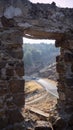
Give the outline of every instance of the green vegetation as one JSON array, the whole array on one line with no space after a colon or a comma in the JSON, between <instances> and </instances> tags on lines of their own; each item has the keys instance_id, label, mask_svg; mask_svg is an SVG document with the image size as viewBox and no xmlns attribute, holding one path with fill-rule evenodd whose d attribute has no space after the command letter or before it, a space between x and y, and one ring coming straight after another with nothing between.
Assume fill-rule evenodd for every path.
<instances>
[{"instance_id":1,"label":"green vegetation","mask_svg":"<svg viewBox=\"0 0 73 130\"><path fill-rule=\"evenodd\" d=\"M44 67L55 62L55 59L56 57L59 53L59 49L56 48L54 44L46 44L43 43L39 44L24 44L23 47L24 52L23 50L24 54L24 61L25 69L29 69L29 66L31 71L33 67L33 69L36 68L36 69L39 68L39 69Z\"/></svg>"}]
</instances>

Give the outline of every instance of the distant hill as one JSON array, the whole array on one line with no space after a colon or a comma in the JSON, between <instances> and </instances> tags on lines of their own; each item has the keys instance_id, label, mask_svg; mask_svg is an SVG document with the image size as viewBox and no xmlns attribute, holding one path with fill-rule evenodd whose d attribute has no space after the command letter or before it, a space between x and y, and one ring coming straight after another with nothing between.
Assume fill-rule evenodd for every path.
<instances>
[{"instance_id":1,"label":"distant hill","mask_svg":"<svg viewBox=\"0 0 73 130\"><path fill-rule=\"evenodd\" d=\"M39 77L51 79L56 81L58 78L58 73L56 71L56 63L54 63L50 65L45 67L46 68L41 69L37 75Z\"/></svg>"},{"instance_id":2,"label":"distant hill","mask_svg":"<svg viewBox=\"0 0 73 130\"><path fill-rule=\"evenodd\" d=\"M24 58L25 72L26 75L30 75L34 73L39 73L39 71L45 67L50 65L51 64L55 63L56 56L59 55L59 49L56 48L54 44L46 44L43 43L39 44L24 44L23 47Z\"/></svg>"}]
</instances>

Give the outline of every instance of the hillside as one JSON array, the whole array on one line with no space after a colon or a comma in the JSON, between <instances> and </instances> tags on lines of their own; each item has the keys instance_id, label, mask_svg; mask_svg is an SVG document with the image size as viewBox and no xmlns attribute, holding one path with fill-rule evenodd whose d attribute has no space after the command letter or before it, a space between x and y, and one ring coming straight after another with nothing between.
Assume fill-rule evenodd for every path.
<instances>
[{"instance_id":1,"label":"hillside","mask_svg":"<svg viewBox=\"0 0 73 130\"><path fill-rule=\"evenodd\" d=\"M58 78L58 73L56 71L56 63L54 63L52 64L48 66L47 66L39 71L38 75L37 76L39 77L51 79L56 81Z\"/></svg>"},{"instance_id":2,"label":"hillside","mask_svg":"<svg viewBox=\"0 0 73 130\"><path fill-rule=\"evenodd\" d=\"M30 75L35 73L39 73L42 68L43 70L43 68L48 66L54 63L55 63L55 59L58 54L59 56L59 49L56 48L54 44L46 44L43 43L39 44L24 44L23 46L24 58L25 72L26 75Z\"/></svg>"}]
</instances>

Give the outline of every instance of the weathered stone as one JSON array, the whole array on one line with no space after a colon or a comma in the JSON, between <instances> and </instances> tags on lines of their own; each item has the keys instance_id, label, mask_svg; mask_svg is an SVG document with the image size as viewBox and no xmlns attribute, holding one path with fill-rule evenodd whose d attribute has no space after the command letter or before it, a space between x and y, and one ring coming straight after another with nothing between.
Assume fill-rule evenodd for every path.
<instances>
[{"instance_id":1,"label":"weathered stone","mask_svg":"<svg viewBox=\"0 0 73 130\"><path fill-rule=\"evenodd\" d=\"M61 101L65 100L66 97L65 96L64 92L59 92L59 96L60 100L63 100Z\"/></svg>"},{"instance_id":2,"label":"weathered stone","mask_svg":"<svg viewBox=\"0 0 73 130\"><path fill-rule=\"evenodd\" d=\"M6 27L14 27L14 20L12 19L8 19L4 16L2 16L1 21L3 26Z\"/></svg>"},{"instance_id":3,"label":"weathered stone","mask_svg":"<svg viewBox=\"0 0 73 130\"><path fill-rule=\"evenodd\" d=\"M8 89L6 88L0 88L0 96L6 95L8 93Z\"/></svg>"},{"instance_id":4,"label":"weathered stone","mask_svg":"<svg viewBox=\"0 0 73 130\"><path fill-rule=\"evenodd\" d=\"M8 92L8 83L5 81L1 81L0 84L0 96L3 96L7 94Z\"/></svg>"},{"instance_id":5,"label":"weathered stone","mask_svg":"<svg viewBox=\"0 0 73 130\"><path fill-rule=\"evenodd\" d=\"M6 9L4 13L4 15L6 18L10 18L9 19L14 17L15 16L19 16L23 13L22 12L20 8L16 8L12 6L11 6L7 8Z\"/></svg>"},{"instance_id":6,"label":"weathered stone","mask_svg":"<svg viewBox=\"0 0 73 130\"><path fill-rule=\"evenodd\" d=\"M24 76L24 67L17 67L19 68L15 68L16 74L20 76Z\"/></svg>"},{"instance_id":7,"label":"weathered stone","mask_svg":"<svg viewBox=\"0 0 73 130\"><path fill-rule=\"evenodd\" d=\"M65 123L64 119L60 118L59 117L53 125L54 130L62 130L66 128L66 121Z\"/></svg>"},{"instance_id":8,"label":"weathered stone","mask_svg":"<svg viewBox=\"0 0 73 130\"><path fill-rule=\"evenodd\" d=\"M66 111L68 115L69 114L73 113L73 106L69 107L71 106L67 106L65 109L65 113Z\"/></svg>"},{"instance_id":9,"label":"weathered stone","mask_svg":"<svg viewBox=\"0 0 73 130\"><path fill-rule=\"evenodd\" d=\"M20 43L6 43L5 48L8 50L17 49L21 48L20 49L22 48L22 44Z\"/></svg>"},{"instance_id":10,"label":"weathered stone","mask_svg":"<svg viewBox=\"0 0 73 130\"><path fill-rule=\"evenodd\" d=\"M4 117L5 113L4 109L1 108L0 115L1 119ZM1 105L1 100L0 103Z\"/></svg>"},{"instance_id":11,"label":"weathered stone","mask_svg":"<svg viewBox=\"0 0 73 130\"><path fill-rule=\"evenodd\" d=\"M50 123L46 121L37 121L36 124L38 125L35 126L35 130L52 130L52 126L51 123Z\"/></svg>"},{"instance_id":12,"label":"weathered stone","mask_svg":"<svg viewBox=\"0 0 73 130\"><path fill-rule=\"evenodd\" d=\"M1 130L7 126L8 122L7 118L0 118L0 128Z\"/></svg>"},{"instance_id":13,"label":"weathered stone","mask_svg":"<svg viewBox=\"0 0 73 130\"><path fill-rule=\"evenodd\" d=\"M66 49L71 48L69 49L73 49L73 40L65 40L67 41L63 40L61 41L56 41L55 44L56 47L61 47Z\"/></svg>"},{"instance_id":14,"label":"weathered stone","mask_svg":"<svg viewBox=\"0 0 73 130\"><path fill-rule=\"evenodd\" d=\"M67 88L65 92L66 98L67 99L72 101L73 103L73 89ZM69 95L70 95L70 96L69 97Z\"/></svg>"},{"instance_id":15,"label":"weathered stone","mask_svg":"<svg viewBox=\"0 0 73 130\"><path fill-rule=\"evenodd\" d=\"M73 114L72 114L69 121L69 126L72 126L73 128Z\"/></svg>"},{"instance_id":16,"label":"weathered stone","mask_svg":"<svg viewBox=\"0 0 73 130\"><path fill-rule=\"evenodd\" d=\"M73 63L71 66L71 70L73 73Z\"/></svg>"},{"instance_id":17,"label":"weathered stone","mask_svg":"<svg viewBox=\"0 0 73 130\"><path fill-rule=\"evenodd\" d=\"M7 99L6 105L7 103L7 108L10 109L16 109L16 105L13 103L13 99L12 101L8 100Z\"/></svg>"},{"instance_id":18,"label":"weathered stone","mask_svg":"<svg viewBox=\"0 0 73 130\"><path fill-rule=\"evenodd\" d=\"M13 58L23 59L21 58L23 58L23 54L22 50L17 50L19 51L13 51L10 53Z\"/></svg>"},{"instance_id":19,"label":"weathered stone","mask_svg":"<svg viewBox=\"0 0 73 130\"><path fill-rule=\"evenodd\" d=\"M6 63L5 61L1 61L0 64L0 69L5 67Z\"/></svg>"},{"instance_id":20,"label":"weathered stone","mask_svg":"<svg viewBox=\"0 0 73 130\"><path fill-rule=\"evenodd\" d=\"M12 68L7 68L6 71L6 75L9 76L14 76L14 69Z\"/></svg>"},{"instance_id":21,"label":"weathered stone","mask_svg":"<svg viewBox=\"0 0 73 130\"><path fill-rule=\"evenodd\" d=\"M65 40L67 41L63 41L61 47L69 49L69 47L72 51L73 47L73 40Z\"/></svg>"},{"instance_id":22,"label":"weathered stone","mask_svg":"<svg viewBox=\"0 0 73 130\"><path fill-rule=\"evenodd\" d=\"M58 73L64 73L65 72L65 68L63 64L61 63L57 63L56 65L56 69Z\"/></svg>"},{"instance_id":23,"label":"weathered stone","mask_svg":"<svg viewBox=\"0 0 73 130\"><path fill-rule=\"evenodd\" d=\"M42 127L44 126L39 126L35 127L35 130L52 130L52 128L48 127L44 127L46 126Z\"/></svg>"},{"instance_id":24,"label":"weathered stone","mask_svg":"<svg viewBox=\"0 0 73 130\"><path fill-rule=\"evenodd\" d=\"M56 56L56 62L62 62L63 58L63 56L62 58L59 54L59 56Z\"/></svg>"},{"instance_id":25,"label":"weathered stone","mask_svg":"<svg viewBox=\"0 0 73 130\"><path fill-rule=\"evenodd\" d=\"M65 52L64 57L65 62L73 62L73 54L67 53L66 54Z\"/></svg>"},{"instance_id":26,"label":"weathered stone","mask_svg":"<svg viewBox=\"0 0 73 130\"><path fill-rule=\"evenodd\" d=\"M19 126L19 123L17 127L17 125L12 128L15 130L25 130L25 125L24 127L21 123Z\"/></svg>"},{"instance_id":27,"label":"weathered stone","mask_svg":"<svg viewBox=\"0 0 73 130\"><path fill-rule=\"evenodd\" d=\"M25 101L24 100L24 93L21 93L13 95L13 103L14 103L19 107L25 106L24 105Z\"/></svg>"},{"instance_id":28,"label":"weathered stone","mask_svg":"<svg viewBox=\"0 0 73 130\"><path fill-rule=\"evenodd\" d=\"M62 45L62 41L56 41L55 44L56 47L61 47Z\"/></svg>"},{"instance_id":29,"label":"weathered stone","mask_svg":"<svg viewBox=\"0 0 73 130\"><path fill-rule=\"evenodd\" d=\"M67 85L69 86L73 86L73 78L66 78L65 80Z\"/></svg>"},{"instance_id":30,"label":"weathered stone","mask_svg":"<svg viewBox=\"0 0 73 130\"><path fill-rule=\"evenodd\" d=\"M16 93L16 94L20 92L23 92L24 90L24 80L13 80L9 81L9 88L11 93Z\"/></svg>"},{"instance_id":31,"label":"weathered stone","mask_svg":"<svg viewBox=\"0 0 73 130\"><path fill-rule=\"evenodd\" d=\"M6 111L6 115L8 118L8 123L9 125L12 124L18 123L22 121L24 121L24 119L22 115L20 113L18 109L14 109L12 110L8 110Z\"/></svg>"}]
</instances>

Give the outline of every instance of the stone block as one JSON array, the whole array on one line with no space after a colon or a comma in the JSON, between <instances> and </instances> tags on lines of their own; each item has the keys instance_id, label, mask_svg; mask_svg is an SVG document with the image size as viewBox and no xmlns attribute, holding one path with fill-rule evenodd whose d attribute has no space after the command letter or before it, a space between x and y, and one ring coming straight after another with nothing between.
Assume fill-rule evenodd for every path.
<instances>
[{"instance_id":1,"label":"stone block","mask_svg":"<svg viewBox=\"0 0 73 130\"><path fill-rule=\"evenodd\" d=\"M60 60L60 56L56 56L56 62L59 62Z\"/></svg>"},{"instance_id":2,"label":"stone block","mask_svg":"<svg viewBox=\"0 0 73 130\"><path fill-rule=\"evenodd\" d=\"M52 130L52 128L44 126L45 127L41 126L37 126L36 128L35 126L35 130Z\"/></svg>"},{"instance_id":3,"label":"stone block","mask_svg":"<svg viewBox=\"0 0 73 130\"><path fill-rule=\"evenodd\" d=\"M15 128L12 130L26 130L25 126L21 125L23 124L19 124L13 127ZM10 129L9 128L9 130L10 130Z\"/></svg>"},{"instance_id":4,"label":"stone block","mask_svg":"<svg viewBox=\"0 0 73 130\"><path fill-rule=\"evenodd\" d=\"M7 106L8 109L12 109L16 108L16 104L15 104L11 101L9 100L6 102Z\"/></svg>"},{"instance_id":5,"label":"stone block","mask_svg":"<svg viewBox=\"0 0 73 130\"><path fill-rule=\"evenodd\" d=\"M25 102L25 98L24 93L18 93L20 94L13 95L13 103L14 103L19 107L23 107Z\"/></svg>"},{"instance_id":6,"label":"stone block","mask_svg":"<svg viewBox=\"0 0 73 130\"><path fill-rule=\"evenodd\" d=\"M71 70L73 73L73 63L71 66Z\"/></svg>"},{"instance_id":7,"label":"stone block","mask_svg":"<svg viewBox=\"0 0 73 130\"><path fill-rule=\"evenodd\" d=\"M15 44L13 43L20 44L22 45L23 43L21 33L20 35L21 32L17 30L10 30L12 31L8 30L7 29L7 33L4 32L2 36L1 34L1 38L5 46L6 42L8 47L9 42L10 43L12 43Z\"/></svg>"},{"instance_id":8,"label":"stone block","mask_svg":"<svg viewBox=\"0 0 73 130\"><path fill-rule=\"evenodd\" d=\"M64 92L59 92L59 97L61 101L62 99L62 101L66 99L65 94Z\"/></svg>"},{"instance_id":9,"label":"stone block","mask_svg":"<svg viewBox=\"0 0 73 130\"><path fill-rule=\"evenodd\" d=\"M14 76L14 69L12 68L7 68L6 71L6 76Z\"/></svg>"},{"instance_id":10,"label":"stone block","mask_svg":"<svg viewBox=\"0 0 73 130\"><path fill-rule=\"evenodd\" d=\"M23 51L21 50L18 51L17 49L16 51L12 51L10 54L13 58L22 59L23 57Z\"/></svg>"},{"instance_id":11,"label":"stone block","mask_svg":"<svg viewBox=\"0 0 73 130\"><path fill-rule=\"evenodd\" d=\"M67 53L66 54L65 52L64 57L65 62L73 62L73 54Z\"/></svg>"},{"instance_id":12,"label":"stone block","mask_svg":"<svg viewBox=\"0 0 73 130\"><path fill-rule=\"evenodd\" d=\"M4 117L5 116L5 112L3 108L1 108L0 113L0 118ZM0 102L1 104L1 100Z\"/></svg>"},{"instance_id":13,"label":"stone block","mask_svg":"<svg viewBox=\"0 0 73 130\"><path fill-rule=\"evenodd\" d=\"M0 61L0 69L5 67L7 62L5 61Z\"/></svg>"},{"instance_id":14,"label":"stone block","mask_svg":"<svg viewBox=\"0 0 73 130\"><path fill-rule=\"evenodd\" d=\"M20 123L20 122L24 121L24 119L19 110L17 109L10 109L12 110L7 110L5 114L6 114L6 116L8 119L8 125L12 124L12 125L16 123Z\"/></svg>"},{"instance_id":15,"label":"stone block","mask_svg":"<svg viewBox=\"0 0 73 130\"><path fill-rule=\"evenodd\" d=\"M72 126L73 128L73 114L72 114L69 120L69 126Z\"/></svg>"},{"instance_id":16,"label":"stone block","mask_svg":"<svg viewBox=\"0 0 73 130\"><path fill-rule=\"evenodd\" d=\"M14 27L14 20L12 19L8 19L4 16L1 17L1 22L4 27Z\"/></svg>"},{"instance_id":17,"label":"stone block","mask_svg":"<svg viewBox=\"0 0 73 130\"><path fill-rule=\"evenodd\" d=\"M0 96L3 96L7 94L8 93L8 89L6 88L0 88Z\"/></svg>"},{"instance_id":18,"label":"stone block","mask_svg":"<svg viewBox=\"0 0 73 130\"><path fill-rule=\"evenodd\" d=\"M19 67L15 68L16 74L19 76L24 76L24 65L23 67Z\"/></svg>"},{"instance_id":19,"label":"stone block","mask_svg":"<svg viewBox=\"0 0 73 130\"><path fill-rule=\"evenodd\" d=\"M55 44L56 47L68 48L73 49L73 40L64 40L62 41L56 41Z\"/></svg>"},{"instance_id":20,"label":"stone block","mask_svg":"<svg viewBox=\"0 0 73 130\"><path fill-rule=\"evenodd\" d=\"M21 123L17 123L13 125L14 124L11 125L7 125L9 126L4 129L5 130L26 130L25 126L22 126L24 125L20 122Z\"/></svg>"},{"instance_id":21,"label":"stone block","mask_svg":"<svg viewBox=\"0 0 73 130\"><path fill-rule=\"evenodd\" d=\"M64 65L61 63L57 63L56 66L56 71L59 73L64 73L65 71Z\"/></svg>"},{"instance_id":22,"label":"stone block","mask_svg":"<svg viewBox=\"0 0 73 130\"><path fill-rule=\"evenodd\" d=\"M56 62L62 62L63 60L64 59L60 56L56 56Z\"/></svg>"},{"instance_id":23,"label":"stone block","mask_svg":"<svg viewBox=\"0 0 73 130\"><path fill-rule=\"evenodd\" d=\"M65 80L66 84L70 87L71 86L73 86L73 78L66 78Z\"/></svg>"},{"instance_id":24,"label":"stone block","mask_svg":"<svg viewBox=\"0 0 73 130\"><path fill-rule=\"evenodd\" d=\"M59 117L58 119L57 117L57 119L53 125L54 130L62 130L66 128L66 122L64 121L65 120Z\"/></svg>"},{"instance_id":25,"label":"stone block","mask_svg":"<svg viewBox=\"0 0 73 130\"><path fill-rule=\"evenodd\" d=\"M52 130L53 129L51 123L50 122L39 120L41 121L37 121L35 126L35 130Z\"/></svg>"},{"instance_id":26,"label":"stone block","mask_svg":"<svg viewBox=\"0 0 73 130\"><path fill-rule=\"evenodd\" d=\"M19 60L18 59L14 59L14 60L11 59L7 61L9 67L11 68L12 66L12 68L16 66L15 65L18 63L19 65Z\"/></svg>"},{"instance_id":27,"label":"stone block","mask_svg":"<svg viewBox=\"0 0 73 130\"><path fill-rule=\"evenodd\" d=\"M0 81L0 96L3 96L7 94L8 92L8 84L5 80L1 80L3 81Z\"/></svg>"},{"instance_id":28,"label":"stone block","mask_svg":"<svg viewBox=\"0 0 73 130\"><path fill-rule=\"evenodd\" d=\"M16 93L16 94L20 92L24 92L24 80L10 80L9 83L9 88L11 93Z\"/></svg>"},{"instance_id":29,"label":"stone block","mask_svg":"<svg viewBox=\"0 0 73 130\"><path fill-rule=\"evenodd\" d=\"M69 88L66 88L65 92L66 98L68 101L72 101L73 103L73 88L72 90L69 86Z\"/></svg>"},{"instance_id":30,"label":"stone block","mask_svg":"<svg viewBox=\"0 0 73 130\"><path fill-rule=\"evenodd\" d=\"M0 130L1 130L6 127L7 127L8 122L7 118L4 118L0 117Z\"/></svg>"},{"instance_id":31,"label":"stone block","mask_svg":"<svg viewBox=\"0 0 73 130\"><path fill-rule=\"evenodd\" d=\"M72 114L73 112L73 106L69 106L71 105L67 106L66 105L65 112L68 114Z\"/></svg>"},{"instance_id":32,"label":"stone block","mask_svg":"<svg viewBox=\"0 0 73 130\"><path fill-rule=\"evenodd\" d=\"M0 109L3 109L4 105L4 103L0 101ZM2 113L3 112L0 112L0 117Z\"/></svg>"},{"instance_id":33,"label":"stone block","mask_svg":"<svg viewBox=\"0 0 73 130\"><path fill-rule=\"evenodd\" d=\"M5 48L8 50L12 50L15 49L13 50L18 49L20 48L21 49L22 48L22 44L20 43L13 43L15 42L11 43L9 42L8 44L7 42Z\"/></svg>"},{"instance_id":34,"label":"stone block","mask_svg":"<svg viewBox=\"0 0 73 130\"><path fill-rule=\"evenodd\" d=\"M62 46L62 42L60 41L56 41L55 43L55 47L61 47Z\"/></svg>"},{"instance_id":35,"label":"stone block","mask_svg":"<svg viewBox=\"0 0 73 130\"><path fill-rule=\"evenodd\" d=\"M16 104L13 103L13 96L8 93L9 95L6 96L5 100L7 107L7 109L15 109L16 108Z\"/></svg>"},{"instance_id":36,"label":"stone block","mask_svg":"<svg viewBox=\"0 0 73 130\"><path fill-rule=\"evenodd\" d=\"M64 42L63 40L62 47L64 48L68 48L73 49L73 40L65 40Z\"/></svg>"}]
</instances>

